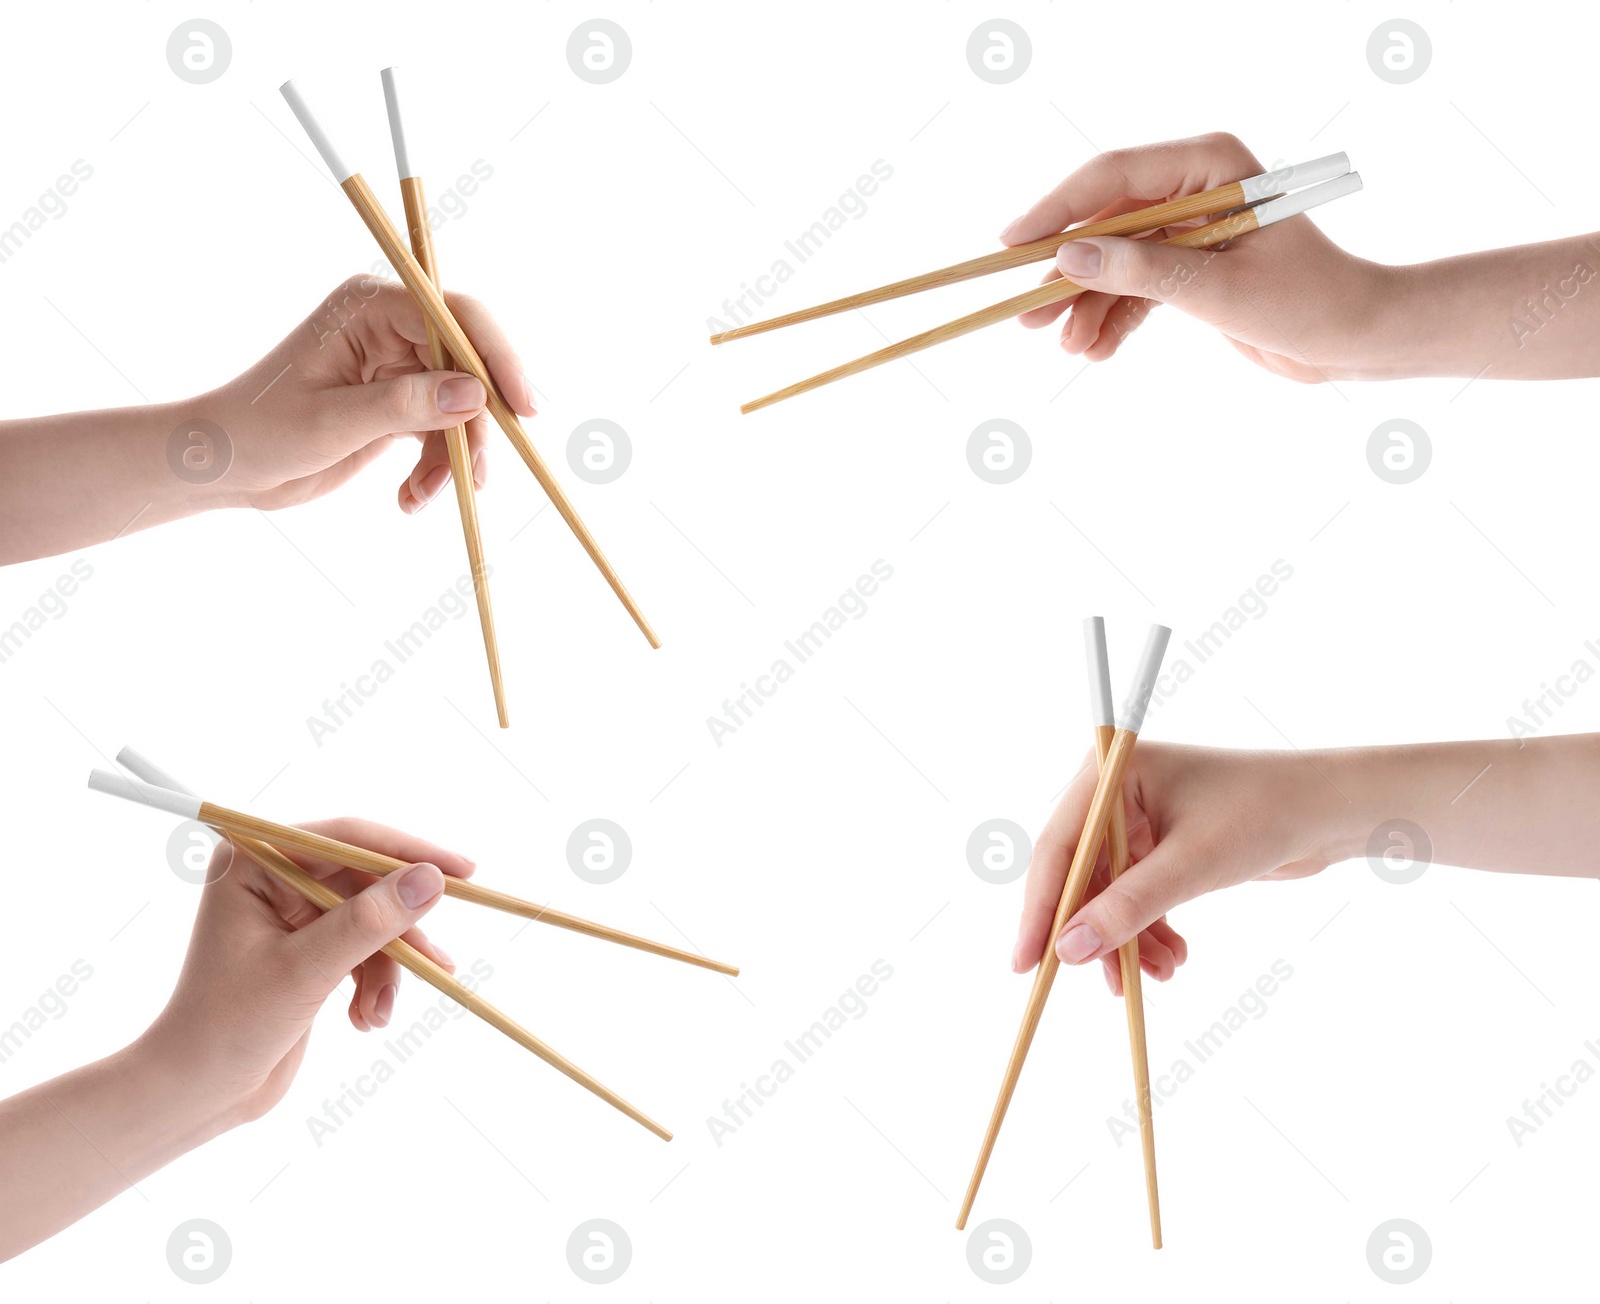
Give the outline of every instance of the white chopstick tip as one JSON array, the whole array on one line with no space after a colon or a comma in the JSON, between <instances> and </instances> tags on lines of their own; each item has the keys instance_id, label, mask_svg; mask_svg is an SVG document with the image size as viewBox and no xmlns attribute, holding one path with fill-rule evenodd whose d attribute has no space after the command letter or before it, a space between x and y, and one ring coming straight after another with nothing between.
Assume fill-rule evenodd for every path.
<instances>
[{"instance_id":1,"label":"white chopstick tip","mask_svg":"<svg viewBox=\"0 0 1600 1304\"><path fill-rule=\"evenodd\" d=\"M114 771L97 769L90 772L88 788L189 819L198 819L201 803L199 799L187 794L141 782Z\"/></svg>"},{"instance_id":2,"label":"white chopstick tip","mask_svg":"<svg viewBox=\"0 0 1600 1304\"><path fill-rule=\"evenodd\" d=\"M1350 162L1347 153L1339 153L1269 171L1239 182L1247 203L1255 203L1267 198L1339 178L1350 172Z\"/></svg>"},{"instance_id":3,"label":"white chopstick tip","mask_svg":"<svg viewBox=\"0 0 1600 1304\"><path fill-rule=\"evenodd\" d=\"M291 78L280 86L280 93L338 183L342 184L354 174L354 169L347 167L296 85Z\"/></svg>"},{"instance_id":4,"label":"white chopstick tip","mask_svg":"<svg viewBox=\"0 0 1600 1304\"><path fill-rule=\"evenodd\" d=\"M189 789L136 750L125 746L116 754L115 762L136 779L153 786L188 795L192 795Z\"/></svg>"},{"instance_id":5,"label":"white chopstick tip","mask_svg":"<svg viewBox=\"0 0 1600 1304\"><path fill-rule=\"evenodd\" d=\"M399 101L396 66L391 66L382 70L381 75L394 152L399 177L402 181L417 176L411 164Z\"/></svg>"},{"instance_id":6,"label":"white chopstick tip","mask_svg":"<svg viewBox=\"0 0 1600 1304\"><path fill-rule=\"evenodd\" d=\"M1084 625L1086 665L1087 666L1092 727L1112 726L1115 722L1104 621L1100 616L1085 618Z\"/></svg>"},{"instance_id":7,"label":"white chopstick tip","mask_svg":"<svg viewBox=\"0 0 1600 1304\"><path fill-rule=\"evenodd\" d=\"M1258 225L1264 227L1290 217L1302 214L1313 208L1361 190L1363 185L1359 171L1349 173L1303 190L1258 204L1253 209Z\"/></svg>"},{"instance_id":8,"label":"white chopstick tip","mask_svg":"<svg viewBox=\"0 0 1600 1304\"><path fill-rule=\"evenodd\" d=\"M1170 628L1154 623L1149 629L1136 671L1116 723L1118 728L1137 734L1142 727L1149 703L1154 692L1171 634Z\"/></svg>"}]
</instances>

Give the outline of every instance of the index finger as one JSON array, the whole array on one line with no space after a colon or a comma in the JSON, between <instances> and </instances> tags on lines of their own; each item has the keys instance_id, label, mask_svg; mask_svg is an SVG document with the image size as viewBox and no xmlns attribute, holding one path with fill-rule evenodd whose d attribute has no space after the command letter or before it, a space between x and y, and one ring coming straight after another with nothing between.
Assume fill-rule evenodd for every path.
<instances>
[{"instance_id":1,"label":"index finger","mask_svg":"<svg viewBox=\"0 0 1600 1304\"><path fill-rule=\"evenodd\" d=\"M350 817L342 817L327 820L306 822L300 826L306 830L412 864L423 862L434 864L445 874L459 878L468 878L475 872L476 864L466 857L410 834L371 821ZM295 858L312 876L322 879L339 872L345 867L316 857L295 854Z\"/></svg>"},{"instance_id":2,"label":"index finger","mask_svg":"<svg viewBox=\"0 0 1600 1304\"><path fill-rule=\"evenodd\" d=\"M1085 220L1128 197L1145 206L1179 196L1193 194L1260 173L1263 167L1241 140L1227 133L1215 133L1198 137L1110 151L1097 156L1071 174L1003 233L1001 240L1008 247L1044 238Z\"/></svg>"},{"instance_id":3,"label":"index finger","mask_svg":"<svg viewBox=\"0 0 1600 1304\"><path fill-rule=\"evenodd\" d=\"M507 402L519 415L532 416L536 413L533 388L521 361L502 329L484 304L472 296L445 290L444 297L450 312L484 362L496 386ZM388 310L388 320L401 336L413 344L423 365L428 366L427 320L424 312L404 285L386 281L379 290L388 296L380 301Z\"/></svg>"}]
</instances>

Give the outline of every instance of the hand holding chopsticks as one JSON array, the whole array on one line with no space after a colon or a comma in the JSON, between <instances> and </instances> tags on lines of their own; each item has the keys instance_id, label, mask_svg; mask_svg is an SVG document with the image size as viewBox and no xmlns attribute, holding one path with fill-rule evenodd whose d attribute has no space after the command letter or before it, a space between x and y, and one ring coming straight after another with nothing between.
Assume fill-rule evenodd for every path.
<instances>
[{"instance_id":1,"label":"hand holding chopsticks","mask_svg":"<svg viewBox=\"0 0 1600 1304\"><path fill-rule=\"evenodd\" d=\"M1225 217L1159 241L1164 244L1189 249L1210 248L1360 189L1360 175L1350 172L1347 157L1339 154L1259 175L1021 245L767 321L748 324L711 336L714 344L821 317L1052 257L1063 243L1098 235L1141 236L1212 213L1226 212ZM1083 287L1060 278L788 386L740 406L747 413L1022 314L1060 302L1083 292Z\"/></svg>"},{"instance_id":2,"label":"hand holding chopsticks","mask_svg":"<svg viewBox=\"0 0 1600 1304\"><path fill-rule=\"evenodd\" d=\"M125 748L116 759L133 777L104 769L91 772L89 787L211 826L268 872L324 911L342 903L338 894L300 869L280 848L286 847L367 873L383 875L409 868L409 863L292 826L278 824L214 805L193 795L137 753ZM543 1043L401 939L381 948L389 955L527 1049L662 1138L670 1140L672 1135L635 1107ZM735 967L511 897L460 878L445 875L445 894L719 972L738 975Z\"/></svg>"},{"instance_id":3,"label":"hand holding chopsticks","mask_svg":"<svg viewBox=\"0 0 1600 1304\"><path fill-rule=\"evenodd\" d=\"M1122 806L1124 777L1160 670L1170 632L1165 626L1151 626L1131 689L1119 714L1093 793L1021 1023L955 1226L964 1229L1060 965L1055 940L1081 905L1111 821L1113 808Z\"/></svg>"},{"instance_id":4,"label":"hand holding chopsticks","mask_svg":"<svg viewBox=\"0 0 1600 1304\"><path fill-rule=\"evenodd\" d=\"M659 640L641 611L504 398L484 362L450 310L441 293L401 237L362 175L345 164L334 145L292 81L282 85L281 93L354 208L458 366L476 377L485 388L489 413L504 432L652 647L659 647Z\"/></svg>"}]
</instances>

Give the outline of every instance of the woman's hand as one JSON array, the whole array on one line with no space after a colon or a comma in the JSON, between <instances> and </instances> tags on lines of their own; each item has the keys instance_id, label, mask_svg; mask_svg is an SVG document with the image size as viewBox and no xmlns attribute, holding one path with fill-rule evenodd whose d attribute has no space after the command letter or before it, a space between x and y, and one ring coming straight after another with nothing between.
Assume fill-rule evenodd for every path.
<instances>
[{"instance_id":1,"label":"woman's hand","mask_svg":"<svg viewBox=\"0 0 1600 1304\"><path fill-rule=\"evenodd\" d=\"M1111 357L1158 303L1168 303L1216 328L1248 359L1279 375L1305 382L1377 376L1391 365L1374 338L1379 305L1387 298L1391 270L1356 257L1335 246L1303 214L1244 236L1223 249L1193 250L1161 246L1160 240L1203 222L1165 229L1143 239L1104 237L1064 243L1046 282L1065 276L1090 292L1020 316L1028 327L1042 327L1069 313L1060 333L1063 349L1097 362ZM1024 244L1081 223L1094 222L1256 175L1268 170L1236 137L1223 133L1108 152L1083 165L1001 234L1005 245Z\"/></svg>"},{"instance_id":2,"label":"woman's hand","mask_svg":"<svg viewBox=\"0 0 1600 1304\"><path fill-rule=\"evenodd\" d=\"M190 405L197 417L213 419L227 434L232 460L215 483L232 504L271 509L295 505L336 489L384 451L396 438L411 437L423 441L418 461L399 489L400 508L413 513L434 498L450 479L449 461L442 430L466 423L476 484L481 489L485 477L486 395L480 381L460 371L431 371L424 315L402 285L362 275L345 282L271 353L231 382ZM488 311L473 298L451 293L445 297L510 405L522 416L535 414L533 390L514 351Z\"/></svg>"},{"instance_id":3,"label":"woman's hand","mask_svg":"<svg viewBox=\"0 0 1600 1304\"><path fill-rule=\"evenodd\" d=\"M430 370L424 316L403 286L362 275L347 281L266 357L229 383L191 400L0 422L0 564L57 555L219 507L281 508L305 502L338 488L400 438L420 439L422 453L397 492L402 510L414 512L438 495L451 476L444 430L466 423L476 484L483 486L486 394L479 380L462 372ZM513 350L487 310L467 296L445 297L514 411L534 414L533 390Z\"/></svg>"},{"instance_id":4,"label":"woman's hand","mask_svg":"<svg viewBox=\"0 0 1600 1304\"><path fill-rule=\"evenodd\" d=\"M241 1121L261 1116L282 1098L303 1059L313 1018L347 973L356 980L348 1012L351 1023L362 1032L388 1025L394 1007L401 967L380 948L399 936L451 972L454 963L415 926L442 896L445 874L465 878L475 870L472 861L417 838L361 820L340 819L305 825L311 831L416 863L380 879L305 856L292 856L301 867L349 900L325 914L224 840L214 851L183 970L169 1003L135 1048L142 1057L182 1069L196 1080L203 1095Z\"/></svg>"},{"instance_id":5,"label":"woman's hand","mask_svg":"<svg viewBox=\"0 0 1600 1304\"><path fill-rule=\"evenodd\" d=\"M1308 761L1293 753L1232 751L1141 742L1135 750L1123 787L1132 867L1113 882L1103 846L1085 901L1057 939L1057 953L1064 962L1077 965L1100 957L1113 993L1121 994L1117 947L1137 935L1143 972L1165 982L1187 958L1187 942L1164 919L1169 909L1209 891L1260 878L1297 878L1318 872L1347 850L1332 834L1345 802ZM1099 772L1092 752L1034 845L1012 969L1024 973L1040 961Z\"/></svg>"}]
</instances>

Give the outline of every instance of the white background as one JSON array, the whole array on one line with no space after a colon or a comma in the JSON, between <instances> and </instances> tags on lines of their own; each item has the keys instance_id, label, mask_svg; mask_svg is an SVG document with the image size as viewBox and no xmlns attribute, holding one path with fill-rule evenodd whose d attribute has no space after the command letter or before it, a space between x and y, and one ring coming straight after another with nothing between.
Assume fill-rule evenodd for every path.
<instances>
[{"instance_id":1,"label":"white background","mask_svg":"<svg viewBox=\"0 0 1600 1304\"><path fill-rule=\"evenodd\" d=\"M1034 44L1027 74L1003 87L976 78L964 48L991 5L609 5L632 39L632 65L609 86L579 81L564 51L589 6L216 4L233 62L214 84L179 81L163 53L186 5L10 6L5 17L3 225L81 158L94 175L1 272L6 417L185 397L249 366L375 250L275 93L295 75L392 212L399 212L377 71L402 63L411 82L413 149L434 194L480 159L494 174L437 236L445 281L490 302L546 397L532 431L665 640L652 654L550 510L500 438L482 507L514 726L496 731L473 616L454 622L320 748L305 723L466 569L449 494L414 521L392 506L409 450L308 508L198 518L86 552L93 578L1 671L10 927L0 958L0 1026L80 959L94 976L0 1071L6 1094L122 1046L161 1008L181 959L197 895L166 866L167 820L86 792L85 772L129 741L216 799L287 820L353 812L416 830L477 857L482 881L744 964L738 982L446 902L428 924L459 960L493 965L483 993L678 1132L666 1146L471 1019L456 1020L319 1149L305 1122L382 1052L330 1006L291 1094L272 1115L181 1160L0 1272L7 1298L194 1299L165 1261L172 1228L201 1216L227 1229L233 1263L201 1298L590 1299L563 1248L580 1221L612 1219L634 1247L612 1299L989 1298L952 1223L1028 986L1007 969L1021 887L984 884L966 864L968 833L993 817L1037 829L1088 743L1078 622L1104 612L1120 679L1152 618L1193 638L1281 558L1294 577L1151 721L1148 737L1265 748L1492 736L1600 633L1590 605L1594 383L1427 382L1299 387L1268 377L1175 311L1154 317L1113 363L1085 370L1044 335L1004 326L748 418L738 402L1033 283L1025 271L714 351L705 323L880 158L894 176L770 304L781 311L988 250L1005 223L1097 148L1231 129L1271 163L1348 150L1368 187L1316 219L1351 250L1394 263L1590 230L1600 191L1576 132L1593 107L1584 61L1600 33L1572 7L1413 5L1435 51L1420 81L1386 85L1364 52L1388 5L1007 6ZM1435 869L1397 888L1360 862L1299 884L1247 887L1178 911L1193 957L1173 984L1148 987L1150 1058L1163 1068L1280 958L1294 976L1156 1115L1168 1248L1149 1251L1137 1146L1113 1144L1106 1122L1130 1092L1123 1014L1091 972L1058 983L974 1216L1023 1226L1033 1258L1012 1299L1184 1291L1189 1298L1480 1300L1589 1287L1600 1085L1589 1085L1520 1149L1505 1124L1600 1032L1590 1001L1591 884ZM848 627L721 748L705 721L879 558L895 573ZM740 1130L717 1146L705 1122L880 958L893 979ZM592 887L566 868L568 832L597 815L628 829L635 859L619 882ZM597 416L630 432L634 462L615 484L591 487L566 470L567 434ZM1367 435L1396 416L1431 433L1434 461L1415 484L1387 485L1367 466ZM1032 465L1010 486L984 484L965 461L969 432L999 416L1030 432ZM1391 1217L1424 1227L1434 1260L1413 1286L1383 1284L1367 1265L1367 1236ZM0 575L0 626L22 615L73 561L58 557ZM1595 728L1600 689L1586 688L1550 728ZM396 1029L438 999L408 978Z\"/></svg>"}]
</instances>

